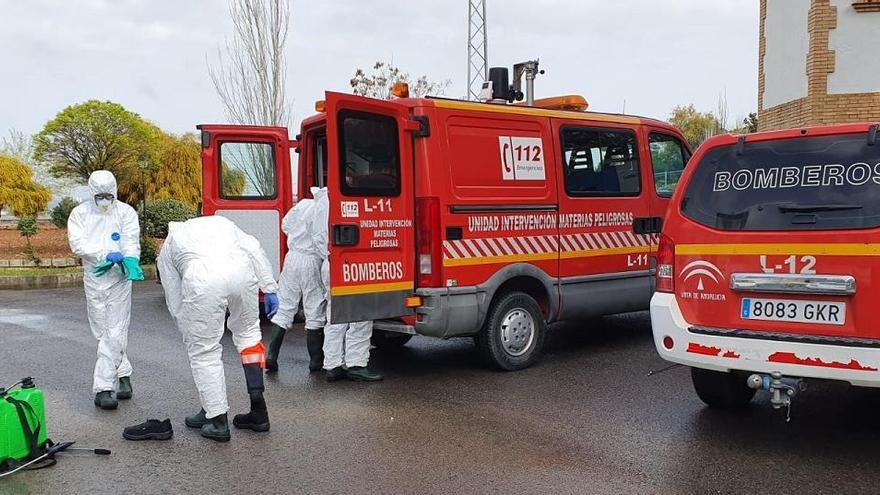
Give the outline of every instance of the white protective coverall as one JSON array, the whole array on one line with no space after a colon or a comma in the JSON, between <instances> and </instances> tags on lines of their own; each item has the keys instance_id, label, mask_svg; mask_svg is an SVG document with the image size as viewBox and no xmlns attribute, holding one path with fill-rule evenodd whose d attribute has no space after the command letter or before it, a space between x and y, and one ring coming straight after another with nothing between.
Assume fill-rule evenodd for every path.
<instances>
[{"instance_id":1,"label":"white protective coverall","mask_svg":"<svg viewBox=\"0 0 880 495\"><path fill-rule=\"evenodd\" d=\"M228 408L221 341L224 331L224 321L231 332L233 342L245 363L248 349L258 345L262 348L259 314L258 288L265 293L276 293L278 288L273 276L270 263L258 240L239 229L232 221L220 216L205 216L182 222L170 222L168 236L159 254L158 265L169 311L182 334L187 350L194 379L207 419L226 413Z\"/></svg>"},{"instance_id":2,"label":"white protective coverall","mask_svg":"<svg viewBox=\"0 0 880 495\"><path fill-rule=\"evenodd\" d=\"M140 232L137 213L131 206L117 200L117 184L112 172L100 170L90 174L88 184L92 197L72 210L68 219L67 228L70 247L73 253L82 259L84 285L89 322L93 335L98 341L97 358L94 371L93 392L115 391L117 379L132 375L132 367L126 353L131 307L131 283L117 266L99 278L93 274L94 266L104 262L109 252L120 252L126 257L140 258ZM114 198L105 210L97 204L94 195L102 193L112 194Z\"/></svg>"},{"instance_id":3,"label":"white protective coverall","mask_svg":"<svg viewBox=\"0 0 880 495\"><path fill-rule=\"evenodd\" d=\"M271 321L283 329L289 329L292 325L300 303L302 301L305 318L305 329L323 329L326 322L325 292L321 277L322 252L316 244L310 229L315 211L315 200L306 198L299 201L285 216L282 221L282 229L287 236L288 252L285 258L279 282L279 309ZM323 194L326 199L326 189L311 187L312 197Z\"/></svg>"},{"instance_id":4,"label":"white protective coverall","mask_svg":"<svg viewBox=\"0 0 880 495\"><path fill-rule=\"evenodd\" d=\"M329 203L325 188L322 195L315 195L315 211L311 229L314 234L315 243L319 248L322 260L321 275L326 292L327 306L327 324L324 331L324 369L329 370L342 366L349 368L356 367L366 367L369 360L370 342L372 334L372 321L367 321L339 324L330 324L330 296L328 236L329 224Z\"/></svg>"}]
</instances>

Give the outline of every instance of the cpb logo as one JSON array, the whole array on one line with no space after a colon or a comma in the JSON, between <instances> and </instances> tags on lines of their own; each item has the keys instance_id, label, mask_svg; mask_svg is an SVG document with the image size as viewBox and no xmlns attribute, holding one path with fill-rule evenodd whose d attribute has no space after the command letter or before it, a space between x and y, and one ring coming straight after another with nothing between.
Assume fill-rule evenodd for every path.
<instances>
[{"instance_id":1,"label":"cpb logo","mask_svg":"<svg viewBox=\"0 0 880 495\"><path fill-rule=\"evenodd\" d=\"M111 239L114 241L119 241L121 237L119 233L117 232L113 232L111 235Z\"/></svg>"}]
</instances>

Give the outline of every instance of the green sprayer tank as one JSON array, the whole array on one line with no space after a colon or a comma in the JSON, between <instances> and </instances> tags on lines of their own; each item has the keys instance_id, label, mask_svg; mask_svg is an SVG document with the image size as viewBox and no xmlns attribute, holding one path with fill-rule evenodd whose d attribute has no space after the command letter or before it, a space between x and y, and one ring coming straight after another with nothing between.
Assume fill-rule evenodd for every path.
<instances>
[{"instance_id":1,"label":"green sprayer tank","mask_svg":"<svg viewBox=\"0 0 880 495\"><path fill-rule=\"evenodd\" d=\"M32 379L23 379L22 388L7 392L0 390L0 465L8 461L16 461L24 459L32 454L28 433L24 431L19 407L24 413L30 432L36 432L35 438L37 447L42 447L46 442L47 437L45 421L44 396L42 391L36 388ZM20 401L19 406L16 406L15 401Z\"/></svg>"}]
</instances>

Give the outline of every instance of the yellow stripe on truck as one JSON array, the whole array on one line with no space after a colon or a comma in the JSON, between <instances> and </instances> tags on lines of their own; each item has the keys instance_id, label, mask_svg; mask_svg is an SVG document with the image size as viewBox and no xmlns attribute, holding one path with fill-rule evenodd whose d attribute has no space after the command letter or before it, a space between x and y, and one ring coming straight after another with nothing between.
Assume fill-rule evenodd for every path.
<instances>
[{"instance_id":1,"label":"yellow stripe on truck","mask_svg":"<svg viewBox=\"0 0 880 495\"><path fill-rule=\"evenodd\" d=\"M790 255L794 254L803 255L848 256L880 256L880 244L852 243L751 243L747 244L679 244L675 246L675 255L726 255L730 256L743 255Z\"/></svg>"},{"instance_id":2,"label":"yellow stripe on truck","mask_svg":"<svg viewBox=\"0 0 880 495\"><path fill-rule=\"evenodd\" d=\"M553 117L566 119L581 120L637 125L641 124L641 119L639 118L622 115L554 110L543 109L532 107L509 105L491 104L436 99L432 101L435 107L441 108L462 110L512 114L546 117Z\"/></svg>"},{"instance_id":3,"label":"yellow stripe on truck","mask_svg":"<svg viewBox=\"0 0 880 495\"><path fill-rule=\"evenodd\" d=\"M412 281L405 282L381 283L332 287L330 292L332 296L341 296L388 292L411 290L415 289Z\"/></svg>"},{"instance_id":4,"label":"yellow stripe on truck","mask_svg":"<svg viewBox=\"0 0 880 495\"><path fill-rule=\"evenodd\" d=\"M612 248L606 249L583 251L572 251L560 253L560 258L565 259L602 256L626 254L637 254L655 252L657 247L639 246L634 247Z\"/></svg>"},{"instance_id":5,"label":"yellow stripe on truck","mask_svg":"<svg viewBox=\"0 0 880 495\"><path fill-rule=\"evenodd\" d=\"M558 254L554 252L549 253L528 254L505 256L490 256L467 258L448 258L443 260L443 265L448 267L482 265L487 264L525 262L531 261L554 260L558 258Z\"/></svg>"},{"instance_id":6,"label":"yellow stripe on truck","mask_svg":"<svg viewBox=\"0 0 880 495\"><path fill-rule=\"evenodd\" d=\"M469 266L491 264L554 260L558 258L565 259L583 258L614 255L644 253L650 253L656 251L656 246L639 246L635 247L613 248L605 249L542 253L540 254L531 254L466 258L447 258L443 260L443 266L450 267Z\"/></svg>"}]
</instances>

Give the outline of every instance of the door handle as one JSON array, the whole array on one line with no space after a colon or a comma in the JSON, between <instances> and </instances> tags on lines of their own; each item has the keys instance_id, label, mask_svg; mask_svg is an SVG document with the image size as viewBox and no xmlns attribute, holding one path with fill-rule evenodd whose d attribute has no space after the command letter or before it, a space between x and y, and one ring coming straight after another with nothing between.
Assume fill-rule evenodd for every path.
<instances>
[{"instance_id":1,"label":"door handle","mask_svg":"<svg viewBox=\"0 0 880 495\"><path fill-rule=\"evenodd\" d=\"M345 224L338 224L333 225L332 234L332 244L335 246L356 246L359 242L359 229L357 225Z\"/></svg>"},{"instance_id":2,"label":"door handle","mask_svg":"<svg viewBox=\"0 0 880 495\"><path fill-rule=\"evenodd\" d=\"M661 217L642 217L640 218L635 218L633 222L633 229L634 233L642 235L647 234L657 234L661 233L663 220Z\"/></svg>"}]
</instances>

